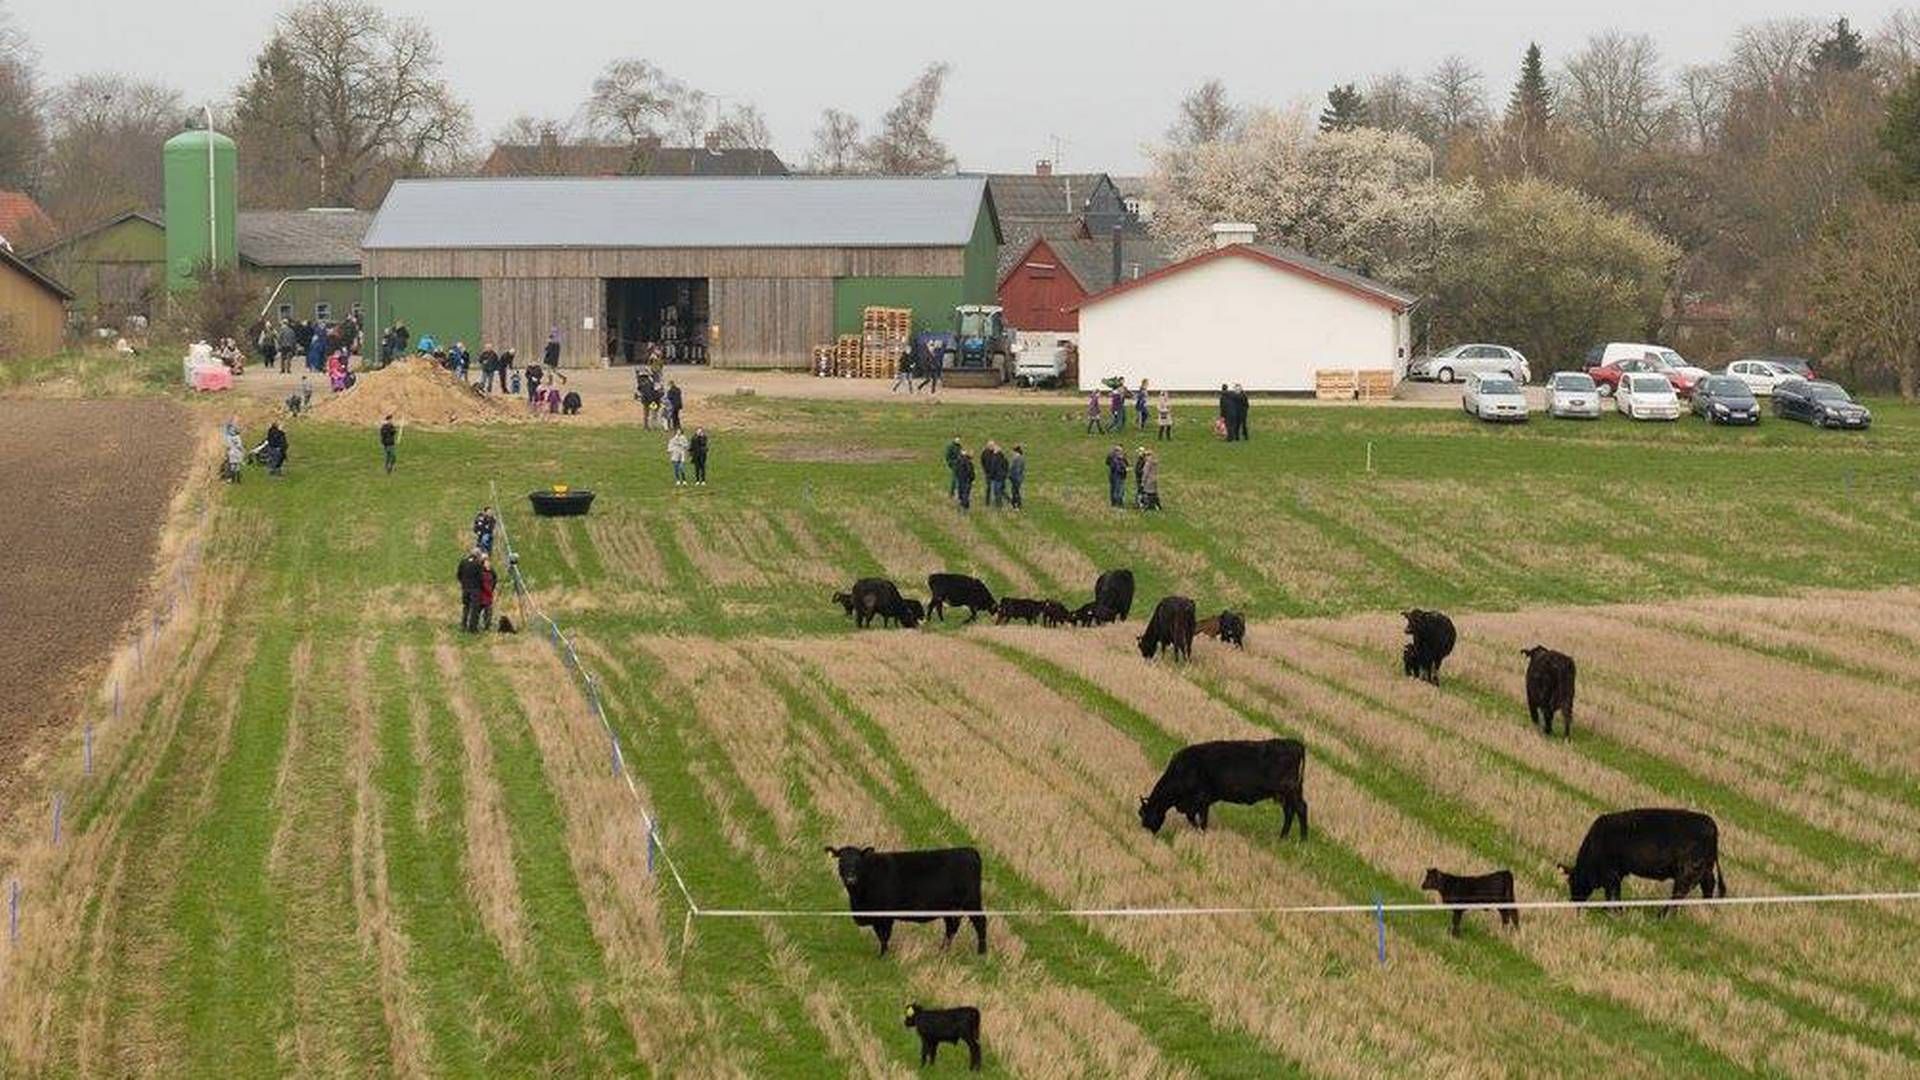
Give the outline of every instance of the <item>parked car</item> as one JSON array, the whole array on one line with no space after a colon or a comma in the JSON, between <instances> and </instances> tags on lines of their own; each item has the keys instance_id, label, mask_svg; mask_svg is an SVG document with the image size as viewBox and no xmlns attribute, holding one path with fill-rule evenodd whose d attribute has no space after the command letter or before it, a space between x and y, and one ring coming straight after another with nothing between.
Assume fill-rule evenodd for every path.
<instances>
[{"instance_id":1,"label":"parked car","mask_svg":"<svg viewBox=\"0 0 1920 1080\"><path fill-rule=\"evenodd\" d=\"M1741 378L1731 375L1713 375L1702 380L1696 388L1692 401L1692 411L1710 423L1729 424L1757 424L1760 420L1760 408L1757 398Z\"/></svg>"},{"instance_id":2,"label":"parked car","mask_svg":"<svg viewBox=\"0 0 1920 1080\"><path fill-rule=\"evenodd\" d=\"M1601 415L1599 391L1594 379L1585 373L1575 372L1558 372L1549 377L1547 384L1547 411L1550 416L1558 418L1584 417L1598 419Z\"/></svg>"},{"instance_id":3,"label":"parked car","mask_svg":"<svg viewBox=\"0 0 1920 1080\"><path fill-rule=\"evenodd\" d=\"M1786 369L1799 377L1808 381L1815 381L1819 378L1810 361L1804 358L1792 356L1764 356L1751 358L1764 361Z\"/></svg>"},{"instance_id":4,"label":"parked car","mask_svg":"<svg viewBox=\"0 0 1920 1080\"><path fill-rule=\"evenodd\" d=\"M1623 375L1616 396L1616 408L1623 415L1638 420L1677 420L1681 412L1681 406L1675 387L1664 374L1647 372L1634 372Z\"/></svg>"},{"instance_id":5,"label":"parked car","mask_svg":"<svg viewBox=\"0 0 1920 1080\"><path fill-rule=\"evenodd\" d=\"M1415 360L1408 368L1408 377L1417 380L1434 380L1444 383L1453 383L1474 374L1501 374L1523 385L1530 380L1531 372L1526 358L1516 350L1504 346L1477 343L1456 345L1435 355Z\"/></svg>"},{"instance_id":6,"label":"parked car","mask_svg":"<svg viewBox=\"0 0 1920 1080\"><path fill-rule=\"evenodd\" d=\"M1069 357L1075 343L1069 339L1048 339L1022 334L1013 346L1014 362L1014 380L1017 386L1056 386L1061 384L1069 369Z\"/></svg>"},{"instance_id":7,"label":"parked car","mask_svg":"<svg viewBox=\"0 0 1920 1080\"><path fill-rule=\"evenodd\" d=\"M1528 419L1528 405L1524 387L1505 375L1470 375L1463 393L1462 406L1464 411L1482 421L1508 421L1523 422Z\"/></svg>"},{"instance_id":8,"label":"parked car","mask_svg":"<svg viewBox=\"0 0 1920 1080\"><path fill-rule=\"evenodd\" d=\"M1835 383L1824 381L1793 380L1782 384L1775 389L1772 399L1774 415L1783 418L1801 420L1819 427L1867 429L1872 421L1870 411L1852 400L1845 390Z\"/></svg>"},{"instance_id":9,"label":"parked car","mask_svg":"<svg viewBox=\"0 0 1920 1080\"><path fill-rule=\"evenodd\" d=\"M1725 374L1740 379L1755 395L1770 396L1776 386L1786 381L1805 378L1793 369L1771 359L1759 358L1747 358L1730 363L1725 370Z\"/></svg>"},{"instance_id":10,"label":"parked car","mask_svg":"<svg viewBox=\"0 0 1920 1080\"><path fill-rule=\"evenodd\" d=\"M1678 352L1663 346L1638 343L1609 343L1591 348L1586 359L1586 368L1600 386L1602 395L1610 395L1617 391L1621 375L1636 371L1655 371L1665 374L1680 396L1690 396L1695 384L1709 373L1705 369L1689 364Z\"/></svg>"}]
</instances>

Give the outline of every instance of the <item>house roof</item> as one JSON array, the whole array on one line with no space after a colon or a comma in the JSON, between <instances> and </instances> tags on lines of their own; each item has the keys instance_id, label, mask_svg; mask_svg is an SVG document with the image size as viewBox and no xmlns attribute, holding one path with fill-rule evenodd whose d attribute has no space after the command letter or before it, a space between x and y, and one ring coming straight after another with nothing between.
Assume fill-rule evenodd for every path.
<instances>
[{"instance_id":1,"label":"house roof","mask_svg":"<svg viewBox=\"0 0 1920 1080\"><path fill-rule=\"evenodd\" d=\"M239 258L257 267L333 266L359 266L360 244L374 217L371 212L355 210L311 209L288 211L242 211L236 216L235 237Z\"/></svg>"},{"instance_id":2,"label":"house roof","mask_svg":"<svg viewBox=\"0 0 1920 1080\"><path fill-rule=\"evenodd\" d=\"M993 174L988 177L996 207L1004 220L1032 218L1079 219L1084 217L1090 196L1101 185L1112 185L1106 173L1056 174L1047 175L1027 174Z\"/></svg>"},{"instance_id":3,"label":"house roof","mask_svg":"<svg viewBox=\"0 0 1920 1080\"><path fill-rule=\"evenodd\" d=\"M53 251L127 221L138 219L164 231L165 225L161 212L156 210L129 209L64 234L57 239L27 254L26 258L37 259Z\"/></svg>"},{"instance_id":4,"label":"house roof","mask_svg":"<svg viewBox=\"0 0 1920 1080\"><path fill-rule=\"evenodd\" d=\"M711 150L701 147L672 147L644 144L636 148L622 145L565 145L554 143L497 144L480 169L481 175L519 177L543 176L602 177L637 175L664 176L784 176L790 172L786 164L770 149L734 148Z\"/></svg>"},{"instance_id":5,"label":"house roof","mask_svg":"<svg viewBox=\"0 0 1920 1080\"><path fill-rule=\"evenodd\" d=\"M0 265L11 267L55 294L63 300L72 300L75 294L64 285L34 267L8 248L0 245Z\"/></svg>"},{"instance_id":6,"label":"house roof","mask_svg":"<svg viewBox=\"0 0 1920 1080\"><path fill-rule=\"evenodd\" d=\"M1008 218L1003 214L1001 218L1003 241L997 255L998 274L1002 279L1017 265L1036 239L1084 239L1090 235L1082 219L1060 219Z\"/></svg>"},{"instance_id":7,"label":"house roof","mask_svg":"<svg viewBox=\"0 0 1920 1080\"><path fill-rule=\"evenodd\" d=\"M1032 260L1041 242L1058 262L1089 296L1112 287L1112 238L1083 238L1036 237L1018 250L999 279L1002 284L1023 264ZM1168 264L1169 258L1157 243L1148 238L1135 235L1124 235L1122 241L1123 274L1137 266L1142 276Z\"/></svg>"},{"instance_id":8,"label":"house roof","mask_svg":"<svg viewBox=\"0 0 1920 1080\"><path fill-rule=\"evenodd\" d=\"M366 249L553 248L903 247L954 247L969 244L983 205L999 231L984 179L977 177L895 178L859 177L623 178L478 178L396 181L362 241Z\"/></svg>"},{"instance_id":9,"label":"house roof","mask_svg":"<svg viewBox=\"0 0 1920 1080\"><path fill-rule=\"evenodd\" d=\"M1129 280L1085 299L1076 308L1082 309L1193 268L1224 258L1237 257L1249 258L1281 270L1311 278L1398 311L1410 308L1419 300L1418 296L1293 249L1271 245L1231 244L1162 267L1139 278Z\"/></svg>"},{"instance_id":10,"label":"house roof","mask_svg":"<svg viewBox=\"0 0 1920 1080\"><path fill-rule=\"evenodd\" d=\"M30 195L17 191L0 191L0 239L8 239L35 234L42 235L51 234L55 228L54 222Z\"/></svg>"}]
</instances>

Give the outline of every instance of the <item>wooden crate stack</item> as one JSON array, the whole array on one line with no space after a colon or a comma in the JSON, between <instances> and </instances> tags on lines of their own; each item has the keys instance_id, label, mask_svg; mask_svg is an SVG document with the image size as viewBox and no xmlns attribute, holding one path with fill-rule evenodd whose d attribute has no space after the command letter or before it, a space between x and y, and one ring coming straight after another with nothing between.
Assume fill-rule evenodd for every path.
<instances>
[{"instance_id":1,"label":"wooden crate stack","mask_svg":"<svg viewBox=\"0 0 1920 1080\"><path fill-rule=\"evenodd\" d=\"M861 373L862 339L860 335L847 334L839 336L833 349L834 363L833 374L837 377L859 377Z\"/></svg>"},{"instance_id":2,"label":"wooden crate stack","mask_svg":"<svg viewBox=\"0 0 1920 1080\"><path fill-rule=\"evenodd\" d=\"M912 333L912 308L876 307L864 309L861 335L860 376L868 378L892 378L897 371L900 357L908 350Z\"/></svg>"},{"instance_id":3,"label":"wooden crate stack","mask_svg":"<svg viewBox=\"0 0 1920 1080\"><path fill-rule=\"evenodd\" d=\"M1392 399L1394 392L1394 379L1392 370L1379 369L1375 370L1361 370L1357 372L1357 396L1360 401L1375 401Z\"/></svg>"},{"instance_id":4,"label":"wooden crate stack","mask_svg":"<svg viewBox=\"0 0 1920 1080\"><path fill-rule=\"evenodd\" d=\"M1315 395L1318 400L1354 400L1358 387L1357 373L1351 369L1322 369L1316 371L1315 382Z\"/></svg>"}]
</instances>

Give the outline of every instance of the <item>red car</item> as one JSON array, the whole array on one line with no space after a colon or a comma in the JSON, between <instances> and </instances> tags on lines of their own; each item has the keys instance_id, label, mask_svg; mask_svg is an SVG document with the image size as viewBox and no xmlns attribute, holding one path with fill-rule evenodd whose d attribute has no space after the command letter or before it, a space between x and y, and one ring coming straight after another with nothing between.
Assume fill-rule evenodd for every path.
<instances>
[{"instance_id":1,"label":"red car","mask_svg":"<svg viewBox=\"0 0 1920 1080\"><path fill-rule=\"evenodd\" d=\"M1672 385L1677 395L1684 399L1691 398L1698 377L1689 370L1680 370L1654 358L1625 358L1587 369L1587 373L1593 378L1602 397L1611 397L1617 392L1622 375L1628 373L1655 373L1665 376Z\"/></svg>"}]
</instances>

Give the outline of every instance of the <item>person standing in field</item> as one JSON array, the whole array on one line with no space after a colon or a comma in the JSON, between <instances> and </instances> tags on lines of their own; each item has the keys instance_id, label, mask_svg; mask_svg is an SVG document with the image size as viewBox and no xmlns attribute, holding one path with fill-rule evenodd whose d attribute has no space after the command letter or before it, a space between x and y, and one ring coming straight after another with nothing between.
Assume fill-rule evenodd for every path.
<instances>
[{"instance_id":1,"label":"person standing in field","mask_svg":"<svg viewBox=\"0 0 1920 1080\"><path fill-rule=\"evenodd\" d=\"M962 451L959 456L955 471L958 505L963 512L969 510L971 503L971 493L976 475L974 463L966 452Z\"/></svg>"},{"instance_id":2,"label":"person standing in field","mask_svg":"<svg viewBox=\"0 0 1920 1080\"><path fill-rule=\"evenodd\" d=\"M225 456L225 463L222 473L223 479L229 482L239 482L246 452L241 436L237 416L232 416L223 427L222 434Z\"/></svg>"},{"instance_id":3,"label":"person standing in field","mask_svg":"<svg viewBox=\"0 0 1920 1080\"><path fill-rule=\"evenodd\" d=\"M1144 451L1139 468L1141 499L1141 509L1157 511L1160 507L1158 481L1159 463L1156 454L1150 451Z\"/></svg>"},{"instance_id":4,"label":"person standing in field","mask_svg":"<svg viewBox=\"0 0 1920 1080\"><path fill-rule=\"evenodd\" d=\"M694 470L694 485L705 486L709 446L708 437L703 427L697 427L689 444L689 454Z\"/></svg>"},{"instance_id":5,"label":"person standing in field","mask_svg":"<svg viewBox=\"0 0 1920 1080\"><path fill-rule=\"evenodd\" d=\"M1139 508L1145 508L1145 491L1147 452L1144 446L1139 446L1136 450L1134 465L1135 487L1135 505Z\"/></svg>"},{"instance_id":6,"label":"person standing in field","mask_svg":"<svg viewBox=\"0 0 1920 1080\"><path fill-rule=\"evenodd\" d=\"M1128 471L1128 463L1123 448L1115 443L1107 456L1106 462L1109 484L1110 505L1115 508L1124 508L1124 486Z\"/></svg>"},{"instance_id":7,"label":"person standing in field","mask_svg":"<svg viewBox=\"0 0 1920 1080\"><path fill-rule=\"evenodd\" d=\"M665 395L666 417L668 426L676 433L682 431L683 394L675 381L669 381Z\"/></svg>"},{"instance_id":8,"label":"person standing in field","mask_svg":"<svg viewBox=\"0 0 1920 1080\"><path fill-rule=\"evenodd\" d=\"M1125 410L1128 397L1123 380L1116 384L1111 393L1110 400L1110 418L1109 431L1116 432L1123 431L1125 427Z\"/></svg>"},{"instance_id":9,"label":"person standing in field","mask_svg":"<svg viewBox=\"0 0 1920 1080\"><path fill-rule=\"evenodd\" d=\"M387 414L379 428L379 440L383 453L385 472L390 475L395 470L397 455L397 442L398 432L392 414Z\"/></svg>"},{"instance_id":10,"label":"person standing in field","mask_svg":"<svg viewBox=\"0 0 1920 1080\"><path fill-rule=\"evenodd\" d=\"M675 430L667 441L667 453L673 474L675 486L686 486L685 465L689 448L689 441L684 432Z\"/></svg>"},{"instance_id":11,"label":"person standing in field","mask_svg":"<svg viewBox=\"0 0 1920 1080\"><path fill-rule=\"evenodd\" d=\"M959 490L959 460L964 454L960 437L955 435L945 449L944 459L949 472L949 498L957 498Z\"/></svg>"},{"instance_id":12,"label":"person standing in field","mask_svg":"<svg viewBox=\"0 0 1920 1080\"><path fill-rule=\"evenodd\" d=\"M1101 421L1101 397L1098 389L1093 389L1089 394L1086 410L1086 428L1085 433L1090 434L1100 433L1102 428Z\"/></svg>"},{"instance_id":13,"label":"person standing in field","mask_svg":"<svg viewBox=\"0 0 1920 1080\"><path fill-rule=\"evenodd\" d=\"M988 495L987 500L989 507L997 507L1005 505L1007 500L1006 487L1006 461L1004 453L999 449L997 442L989 439L981 455L980 466L988 484Z\"/></svg>"},{"instance_id":14,"label":"person standing in field","mask_svg":"<svg viewBox=\"0 0 1920 1080\"><path fill-rule=\"evenodd\" d=\"M542 361L544 365L550 368L558 367L561 357L561 342L560 333L557 326L550 327L550 334L545 346Z\"/></svg>"},{"instance_id":15,"label":"person standing in field","mask_svg":"<svg viewBox=\"0 0 1920 1080\"><path fill-rule=\"evenodd\" d=\"M1218 416L1220 429L1224 432L1226 441L1236 441L1236 427L1233 416L1234 402L1229 386L1222 383L1218 398Z\"/></svg>"},{"instance_id":16,"label":"person standing in field","mask_svg":"<svg viewBox=\"0 0 1920 1080\"><path fill-rule=\"evenodd\" d=\"M472 524L472 530L475 540L474 549L484 554L490 554L493 544L493 536L497 526L497 520L490 505L482 507L477 513Z\"/></svg>"},{"instance_id":17,"label":"person standing in field","mask_svg":"<svg viewBox=\"0 0 1920 1080\"><path fill-rule=\"evenodd\" d=\"M509 382L515 353L510 349L502 349L498 355L497 368L499 387L501 394L517 393L517 386L510 387Z\"/></svg>"},{"instance_id":18,"label":"person standing in field","mask_svg":"<svg viewBox=\"0 0 1920 1080\"><path fill-rule=\"evenodd\" d=\"M537 406L539 399L539 389L545 373L541 365L532 365L526 369L526 385L528 389L528 399L530 407Z\"/></svg>"},{"instance_id":19,"label":"person standing in field","mask_svg":"<svg viewBox=\"0 0 1920 1080\"><path fill-rule=\"evenodd\" d=\"M290 319L283 319L276 336L278 370L281 375L289 373L291 359L298 347L298 336Z\"/></svg>"},{"instance_id":20,"label":"person standing in field","mask_svg":"<svg viewBox=\"0 0 1920 1080\"><path fill-rule=\"evenodd\" d=\"M480 562L480 579L476 600L479 610L479 620L477 629L481 631L491 631L493 621L493 609L497 579L489 557L482 555Z\"/></svg>"},{"instance_id":21,"label":"person standing in field","mask_svg":"<svg viewBox=\"0 0 1920 1080\"><path fill-rule=\"evenodd\" d=\"M1158 426L1157 441L1170 441L1172 436L1173 410L1169 392L1163 389L1160 393L1157 404L1158 414Z\"/></svg>"},{"instance_id":22,"label":"person standing in field","mask_svg":"<svg viewBox=\"0 0 1920 1080\"><path fill-rule=\"evenodd\" d=\"M1149 407L1149 397L1148 380L1143 378L1136 389L1134 396L1134 406L1136 417L1136 426L1143 431L1147 427Z\"/></svg>"},{"instance_id":23,"label":"person standing in field","mask_svg":"<svg viewBox=\"0 0 1920 1080\"><path fill-rule=\"evenodd\" d=\"M476 548L469 551L457 566L456 579L460 587L462 605L461 626L463 631L470 632L477 631L479 623L479 598L482 581L483 553Z\"/></svg>"},{"instance_id":24,"label":"person standing in field","mask_svg":"<svg viewBox=\"0 0 1920 1080\"><path fill-rule=\"evenodd\" d=\"M1237 425L1237 441L1248 441L1250 436L1249 431L1250 397L1241 385L1236 383L1233 387L1234 414Z\"/></svg>"},{"instance_id":25,"label":"person standing in field","mask_svg":"<svg viewBox=\"0 0 1920 1080\"><path fill-rule=\"evenodd\" d=\"M1022 491L1026 468L1026 461L1022 445L1016 444L1006 467L1010 490L1009 494L1011 507L1016 510L1022 508Z\"/></svg>"}]
</instances>

